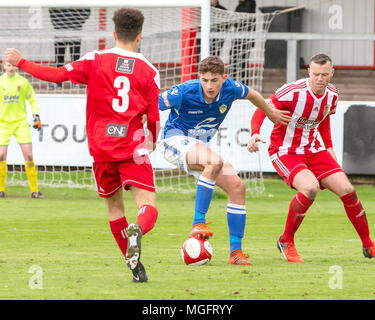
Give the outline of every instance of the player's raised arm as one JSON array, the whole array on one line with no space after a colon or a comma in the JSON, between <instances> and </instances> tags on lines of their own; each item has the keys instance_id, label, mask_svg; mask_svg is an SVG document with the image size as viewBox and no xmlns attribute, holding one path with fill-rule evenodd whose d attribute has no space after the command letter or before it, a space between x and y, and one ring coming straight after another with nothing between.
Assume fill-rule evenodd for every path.
<instances>
[{"instance_id":1,"label":"player's raised arm","mask_svg":"<svg viewBox=\"0 0 375 320\"><path fill-rule=\"evenodd\" d=\"M23 58L21 54L17 49L13 48L6 48L3 59L13 65L18 67L24 71L39 79L46 81L58 83L68 80L65 71L65 67L54 67L37 64Z\"/></svg>"},{"instance_id":2,"label":"player's raised arm","mask_svg":"<svg viewBox=\"0 0 375 320\"><path fill-rule=\"evenodd\" d=\"M287 125L290 122L291 118L289 115L289 111L285 110L279 110L275 108L270 104L265 101L265 100L257 91L250 89L246 97L246 99L253 103L256 107L263 111L266 115L273 123L277 124L279 123L283 125Z\"/></svg>"}]
</instances>

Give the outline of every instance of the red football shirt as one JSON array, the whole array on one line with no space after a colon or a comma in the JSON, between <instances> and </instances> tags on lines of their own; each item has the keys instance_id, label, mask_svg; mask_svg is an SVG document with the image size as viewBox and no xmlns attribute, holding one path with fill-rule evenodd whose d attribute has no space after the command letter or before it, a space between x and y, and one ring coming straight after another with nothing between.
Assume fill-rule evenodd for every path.
<instances>
[{"instance_id":1,"label":"red football shirt","mask_svg":"<svg viewBox=\"0 0 375 320\"><path fill-rule=\"evenodd\" d=\"M330 115L335 113L338 101L338 92L332 84L328 84L322 97L314 94L310 87L307 79L302 79L285 85L280 88L272 95L271 100L278 109L290 111L292 119L287 126L279 124L275 125L271 134L271 139L269 149L269 154L272 155L277 152L281 155L288 154L309 154L318 152L332 146L330 130ZM259 133L260 127L265 115L261 115L257 109L252 119L252 134ZM325 146L323 146L318 139L320 134Z\"/></svg>"},{"instance_id":2,"label":"red football shirt","mask_svg":"<svg viewBox=\"0 0 375 320\"><path fill-rule=\"evenodd\" d=\"M58 82L70 80L74 83L87 84L86 128L90 153L96 162L111 161L119 161L141 156L147 153L144 142L145 136L141 117L146 113L148 122L154 128L159 119L158 97L160 90L160 80L158 71L142 54L115 47L109 49L89 52L78 60L59 68L37 65L23 58L18 65L23 70L43 80ZM157 138L155 133L154 142Z\"/></svg>"},{"instance_id":3,"label":"red football shirt","mask_svg":"<svg viewBox=\"0 0 375 320\"><path fill-rule=\"evenodd\" d=\"M142 115L147 114L148 121L159 121L158 96L160 89L160 81L158 71L142 54L128 51L116 47L109 49L89 52L78 60L65 66L67 77L74 83L80 83L87 84L87 98L86 121L87 134L90 153L96 161L115 161L127 159L142 155L143 147L138 154L135 149L144 141L144 133L142 121Z\"/></svg>"}]
</instances>

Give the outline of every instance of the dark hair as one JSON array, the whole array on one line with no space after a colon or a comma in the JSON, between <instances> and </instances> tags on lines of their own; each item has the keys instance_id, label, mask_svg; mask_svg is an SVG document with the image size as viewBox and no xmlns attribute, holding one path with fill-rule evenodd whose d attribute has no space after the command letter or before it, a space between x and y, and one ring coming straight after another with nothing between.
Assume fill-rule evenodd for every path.
<instances>
[{"instance_id":1,"label":"dark hair","mask_svg":"<svg viewBox=\"0 0 375 320\"><path fill-rule=\"evenodd\" d=\"M115 25L115 31L119 40L125 42L134 41L141 32L144 21L144 15L140 10L132 8L121 8L115 11L112 19Z\"/></svg>"},{"instance_id":2,"label":"dark hair","mask_svg":"<svg viewBox=\"0 0 375 320\"><path fill-rule=\"evenodd\" d=\"M313 56L310 60L309 65L313 62L317 64L322 65L326 64L327 62L331 62L330 63L332 67L332 60L328 55L320 53Z\"/></svg>"},{"instance_id":3,"label":"dark hair","mask_svg":"<svg viewBox=\"0 0 375 320\"><path fill-rule=\"evenodd\" d=\"M209 72L224 75L225 71L225 67L224 63L219 57L213 56L208 56L208 57L204 59L199 63L198 68L198 72L200 73L204 73Z\"/></svg>"}]
</instances>

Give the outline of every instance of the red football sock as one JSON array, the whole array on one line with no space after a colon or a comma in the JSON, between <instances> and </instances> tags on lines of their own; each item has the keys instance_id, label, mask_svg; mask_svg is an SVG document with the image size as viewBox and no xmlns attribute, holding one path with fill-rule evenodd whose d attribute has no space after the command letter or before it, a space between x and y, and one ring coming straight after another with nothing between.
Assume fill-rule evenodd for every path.
<instances>
[{"instance_id":1,"label":"red football sock","mask_svg":"<svg viewBox=\"0 0 375 320\"><path fill-rule=\"evenodd\" d=\"M124 256L126 255L127 246L127 242L126 229L129 226L125 217L124 217L111 221L109 221L111 231L120 249Z\"/></svg>"},{"instance_id":2,"label":"red football sock","mask_svg":"<svg viewBox=\"0 0 375 320\"><path fill-rule=\"evenodd\" d=\"M344 205L345 210L349 219L353 225L361 239L364 248L370 247L372 246L372 242L369 235L369 229L365 211L362 206L360 201L357 196L355 191L345 195L341 197L341 199Z\"/></svg>"},{"instance_id":3,"label":"red football sock","mask_svg":"<svg viewBox=\"0 0 375 320\"><path fill-rule=\"evenodd\" d=\"M280 239L281 242L294 242L294 235L302 222L305 216L306 212L313 202L314 201L306 197L303 193L299 192L292 200L290 204L289 209L288 215L284 232Z\"/></svg>"},{"instance_id":4,"label":"red football sock","mask_svg":"<svg viewBox=\"0 0 375 320\"><path fill-rule=\"evenodd\" d=\"M137 224L141 227L143 235L150 231L154 226L158 216L158 212L156 208L154 206L148 205L142 205L139 210L137 218Z\"/></svg>"}]
</instances>

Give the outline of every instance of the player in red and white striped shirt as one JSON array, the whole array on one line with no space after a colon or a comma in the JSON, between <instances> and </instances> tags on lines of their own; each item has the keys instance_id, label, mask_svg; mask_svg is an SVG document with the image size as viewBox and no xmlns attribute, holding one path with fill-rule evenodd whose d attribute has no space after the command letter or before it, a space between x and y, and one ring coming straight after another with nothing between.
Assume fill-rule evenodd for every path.
<instances>
[{"instance_id":1,"label":"player in red and white striped shirt","mask_svg":"<svg viewBox=\"0 0 375 320\"><path fill-rule=\"evenodd\" d=\"M313 202L319 189L328 189L338 195L342 201L348 217L356 230L362 241L364 255L368 258L375 257L375 243L371 240L365 212L357 196L354 188L338 163L332 147L330 124L330 115L335 113L338 101L338 92L334 86L329 83L334 73L332 61L328 55L318 54L311 58L308 70L309 77L283 86L272 95L269 102L281 110L289 110L292 119L287 126L279 124L275 125L272 131L269 149L270 159L277 172L291 188L295 188L298 192L291 202L284 231L277 244L285 259L292 262L303 262L296 250L294 243L294 235L301 223L308 209ZM257 142L265 142L260 135L260 128L266 115L260 110L256 110L251 121L251 138L248 144L248 152L258 152ZM319 138L323 141L322 145Z\"/></svg>"},{"instance_id":2,"label":"player in red and white striped shirt","mask_svg":"<svg viewBox=\"0 0 375 320\"><path fill-rule=\"evenodd\" d=\"M159 73L143 55L136 52L140 43L144 18L142 12L136 9L122 8L115 12L113 18L115 29L114 36L117 47L88 53L78 60L59 68L39 65L22 58L17 49L7 49L4 56L5 60L36 77L43 80L59 83L68 80L77 83L87 84L86 125L89 150L94 159L93 168L99 195L105 199L107 205L111 230L118 245L126 259L126 263L133 273L133 282L147 282L147 276L143 266L140 262L141 237L153 228L157 218L155 190L153 171L147 153L155 149L158 134L159 120L158 97L160 84ZM128 224L124 214L122 187L131 191L139 210L136 224ZM149 135L145 137L142 119L146 115Z\"/></svg>"}]
</instances>

